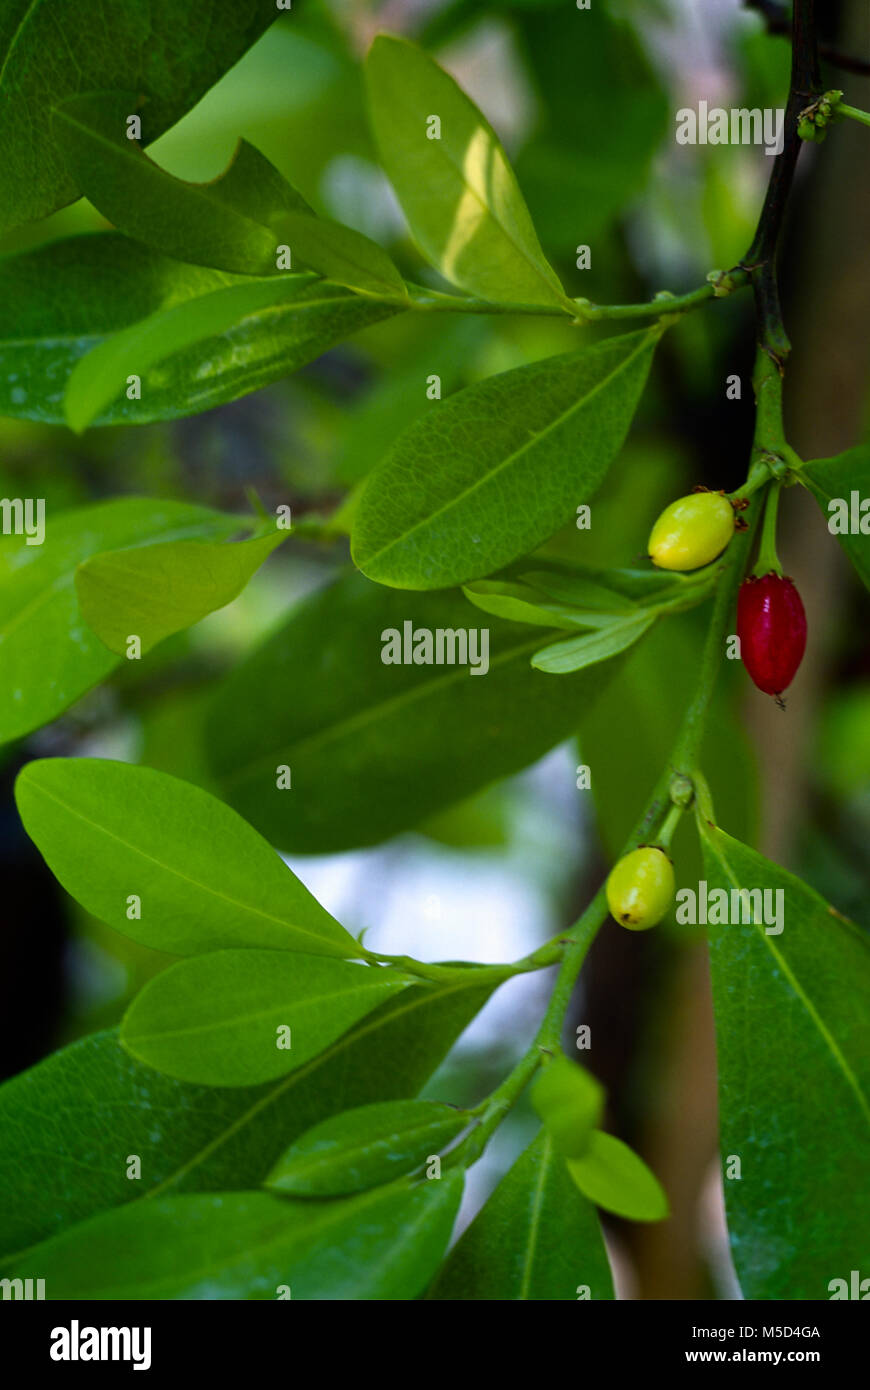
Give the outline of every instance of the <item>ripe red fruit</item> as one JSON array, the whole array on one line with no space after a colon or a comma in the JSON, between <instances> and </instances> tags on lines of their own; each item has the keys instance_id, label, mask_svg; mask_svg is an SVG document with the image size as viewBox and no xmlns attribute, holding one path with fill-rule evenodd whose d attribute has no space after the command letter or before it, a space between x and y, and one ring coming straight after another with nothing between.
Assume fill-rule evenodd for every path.
<instances>
[{"instance_id":1,"label":"ripe red fruit","mask_svg":"<svg viewBox=\"0 0 870 1390\"><path fill-rule=\"evenodd\" d=\"M737 611L737 631L743 663L756 686L764 692L778 697L791 683L800 665L806 645L807 628L805 611L800 597L791 579L770 572L761 578L749 577L743 583L739 592Z\"/></svg>"}]
</instances>

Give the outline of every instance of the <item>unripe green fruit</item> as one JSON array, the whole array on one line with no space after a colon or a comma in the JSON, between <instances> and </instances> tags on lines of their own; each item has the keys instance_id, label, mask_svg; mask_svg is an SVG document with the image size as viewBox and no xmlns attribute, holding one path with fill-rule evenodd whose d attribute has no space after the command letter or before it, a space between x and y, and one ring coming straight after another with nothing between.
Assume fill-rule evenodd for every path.
<instances>
[{"instance_id":1,"label":"unripe green fruit","mask_svg":"<svg viewBox=\"0 0 870 1390\"><path fill-rule=\"evenodd\" d=\"M603 1110L603 1090L599 1083L581 1067L560 1055L545 1065L531 1092L532 1104L543 1122L556 1150L565 1157L579 1158L586 1152Z\"/></svg>"},{"instance_id":2,"label":"unripe green fruit","mask_svg":"<svg viewBox=\"0 0 870 1390\"><path fill-rule=\"evenodd\" d=\"M657 847L645 846L632 851L617 862L607 879L606 894L611 913L618 922L630 930L641 931L656 925L666 913L674 897L675 883L673 867L665 851Z\"/></svg>"},{"instance_id":3,"label":"unripe green fruit","mask_svg":"<svg viewBox=\"0 0 870 1390\"><path fill-rule=\"evenodd\" d=\"M735 527L734 511L730 502L721 492L698 492L678 499L665 508L653 526L648 545L648 552L656 567L675 571L689 571L708 564L724 550L733 536Z\"/></svg>"}]
</instances>

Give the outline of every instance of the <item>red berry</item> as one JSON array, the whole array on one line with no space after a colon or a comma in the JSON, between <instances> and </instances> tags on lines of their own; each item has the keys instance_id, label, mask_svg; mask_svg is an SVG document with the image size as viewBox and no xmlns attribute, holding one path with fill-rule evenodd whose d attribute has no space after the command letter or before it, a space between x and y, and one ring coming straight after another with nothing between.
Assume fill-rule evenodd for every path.
<instances>
[{"instance_id":1,"label":"red berry","mask_svg":"<svg viewBox=\"0 0 870 1390\"><path fill-rule=\"evenodd\" d=\"M760 578L750 577L743 582L738 596L737 617L737 631L743 663L756 686L769 695L779 696L791 683L800 665L806 645L807 628L805 611L800 597L791 579L770 573Z\"/></svg>"}]
</instances>

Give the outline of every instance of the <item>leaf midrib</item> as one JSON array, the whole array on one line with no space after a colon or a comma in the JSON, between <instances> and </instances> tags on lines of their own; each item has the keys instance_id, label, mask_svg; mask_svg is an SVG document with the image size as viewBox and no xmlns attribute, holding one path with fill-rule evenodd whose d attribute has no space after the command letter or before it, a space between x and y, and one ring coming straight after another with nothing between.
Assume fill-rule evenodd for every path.
<instances>
[{"instance_id":1,"label":"leaf midrib","mask_svg":"<svg viewBox=\"0 0 870 1390\"><path fill-rule=\"evenodd\" d=\"M416 986L418 992L384 1018L366 1019L346 1032L330 1046L296 1070L274 1084L267 1095L262 1096L252 1106L158 1184L139 1200L150 1200L175 1186L189 1172L202 1165L211 1155L231 1140L235 1134L251 1122L258 1113L279 1100L285 1091L300 1082L341 1052L354 1046L368 1035L423 1006L437 994L439 1001L474 986L474 980L469 980L435 991L424 985Z\"/></svg>"},{"instance_id":2,"label":"leaf midrib","mask_svg":"<svg viewBox=\"0 0 870 1390\"><path fill-rule=\"evenodd\" d=\"M546 286L548 303L556 302L567 311L568 299L554 271L548 266L553 276L552 280L511 233L505 224L497 217L493 208L466 179L461 165L454 157L447 145L439 142L440 148L434 153L441 154L453 170L461 187L467 190L486 214L488 219L536 276ZM455 85L461 97L475 113L475 118L490 136L496 150L503 160L520 204L528 214L527 208L513 170L499 138L482 113L478 111L459 85L447 74L448 80ZM408 117L415 117L414 108L406 101L402 102ZM543 261L547 264L542 248L538 241L537 248ZM535 235L532 223L532 234Z\"/></svg>"},{"instance_id":3,"label":"leaf midrib","mask_svg":"<svg viewBox=\"0 0 870 1390\"><path fill-rule=\"evenodd\" d=\"M535 448L553 431L563 426L575 412L584 409L594 397L630 366L634 360L653 340L653 334L645 332L638 346L589 391L542 429L534 434L493 468L482 475L474 483L411 526L380 549L361 559L368 570L397 547L404 545L415 532L432 525L438 518L464 504L479 489L487 486L507 468L512 466L529 450Z\"/></svg>"},{"instance_id":4,"label":"leaf midrib","mask_svg":"<svg viewBox=\"0 0 870 1390\"><path fill-rule=\"evenodd\" d=\"M147 1033L125 1028L122 1041L130 1048L182 1038L190 1038L242 1027L273 1017L277 1009L292 1008L299 1010L297 1017L307 1010L353 997L382 992L387 996L392 989L398 991L412 982L407 978L384 978L383 970L370 970L375 978L369 983L358 983L296 1000L276 999L265 1008L249 1012L241 1012L193 1025Z\"/></svg>"},{"instance_id":5,"label":"leaf midrib","mask_svg":"<svg viewBox=\"0 0 870 1390\"><path fill-rule=\"evenodd\" d=\"M2 85L8 65L23 32L29 23L34 12L42 0L31 0L21 18L11 39L2 63L0 67L0 91L2 91Z\"/></svg>"},{"instance_id":6,"label":"leaf midrib","mask_svg":"<svg viewBox=\"0 0 870 1390\"><path fill-rule=\"evenodd\" d=\"M92 820L82 812L49 791L38 782L31 780L29 784L31 791L35 790L73 816L111 840L165 872L229 905L282 927L312 938L320 943L331 940L328 935L322 935L307 927L300 926L286 918L280 918L262 909L235 898L185 874L181 870L156 858L109 829ZM336 922L339 931L344 932L344 928ZM345 933L351 943L355 944L349 934ZM279 864L284 862L275 854Z\"/></svg>"},{"instance_id":7,"label":"leaf midrib","mask_svg":"<svg viewBox=\"0 0 870 1390\"><path fill-rule=\"evenodd\" d=\"M280 743L269 752L230 772L220 772L220 781L226 785L232 785L252 775L256 769L271 766L276 755L284 749L291 747L295 756L301 750L333 741L376 721L396 709L427 697L434 692L463 680L471 679L470 673L460 668L434 678L371 706L296 741ZM539 648L544 637L540 635L490 659L489 671Z\"/></svg>"},{"instance_id":8,"label":"leaf midrib","mask_svg":"<svg viewBox=\"0 0 870 1390\"><path fill-rule=\"evenodd\" d=\"M275 1190L294 1195L294 1188L280 1181L289 1175L295 1182L324 1172L328 1175L337 1169L341 1172L357 1163L371 1151L388 1144L397 1136L408 1146L430 1135L433 1140L439 1139L441 1130L450 1128L449 1117L445 1116L437 1119L425 1119L403 1128L357 1140L345 1145L336 1139L334 1149L325 1153L313 1152L294 1161L268 1185Z\"/></svg>"},{"instance_id":9,"label":"leaf midrib","mask_svg":"<svg viewBox=\"0 0 870 1390\"><path fill-rule=\"evenodd\" d=\"M529 1226L524 1255L522 1276L519 1299L527 1301L538 1242L540 1224L545 1190L552 1158L552 1145L548 1136L543 1145L539 1172L532 1199Z\"/></svg>"},{"instance_id":10,"label":"leaf midrib","mask_svg":"<svg viewBox=\"0 0 870 1390\"><path fill-rule=\"evenodd\" d=\"M321 1208L309 1221L303 1233L297 1226L295 1233L290 1235L285 1231L273 1233L245 1249L246 1260L256 1255L265 1256L272 1250L301 1240L303 1250L314 1245L315 1235L320 1236L347 1218L343 1199L335 1199L338 1211L326 1211L326 1204L311 1203ZM413 1239L418 1229L432 1213L423 1206L415 1222L403 1225L398 1238L376 1263L367 1262L368 1277L395 1259L397 1248ZM124 1298L126 1290L137 1291L140 1299L150 1290L157 1291L166 1287L167 1279L171 1280L171 1274L167 1273L146 1283L139 1282L105 1290L90 1290L87 1296L91 1299L99 1299L111 1291L113 1299ZM188 1288L203 1280L218 1278L238 1262L238 1253L228 1253L221 1262L194 1269L188 1277ZM355 1210L361 1213L384 1197L383 1188L376 1188L354 1200L359 1203ZM237 1196L234 1191L227 1196Z\"/></svg>"},{"instance_id":11,"label":"leaf midrib","mask_svg":"<svg viewBox=\"0 0 870 1390\"><path fill-rule=\"evenodd\" d=\"M759 935L801 1004L808 1014L824 1044L828 1049L838 1069L858 1102L858 1107L870 1128L870 1103L865 1095L860 1082L843 1054L832 1033L804 989L791 966L764 929L764 925L753 920L751 925L758 930ZM742 887L733 870L712 836L708 836L707 840L727 879L739 891ZM719 833L716 826L715 833Z\"/></svg>"}]
</instances>

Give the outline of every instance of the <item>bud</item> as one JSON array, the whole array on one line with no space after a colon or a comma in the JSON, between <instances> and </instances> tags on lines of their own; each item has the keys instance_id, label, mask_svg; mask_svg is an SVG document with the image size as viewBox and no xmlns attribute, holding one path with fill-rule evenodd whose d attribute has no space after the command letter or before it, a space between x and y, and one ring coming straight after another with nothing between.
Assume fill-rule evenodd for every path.
<instances>
[{"instance_id":1,"label":"bud","mask_svg":"<svg viewBox=\"0 0 870 1390\"><path fill-rule=\"evenodd\" d=\"M546 1065L536 1081L531 1093L532 1104L545 1126L557 1151L565 1157L579 1158L588 1149L592 1134L600 1120L603 1108L603 1090L597 1080L577 1064L560 1055Z\"/></svg>"}]
</instances>

